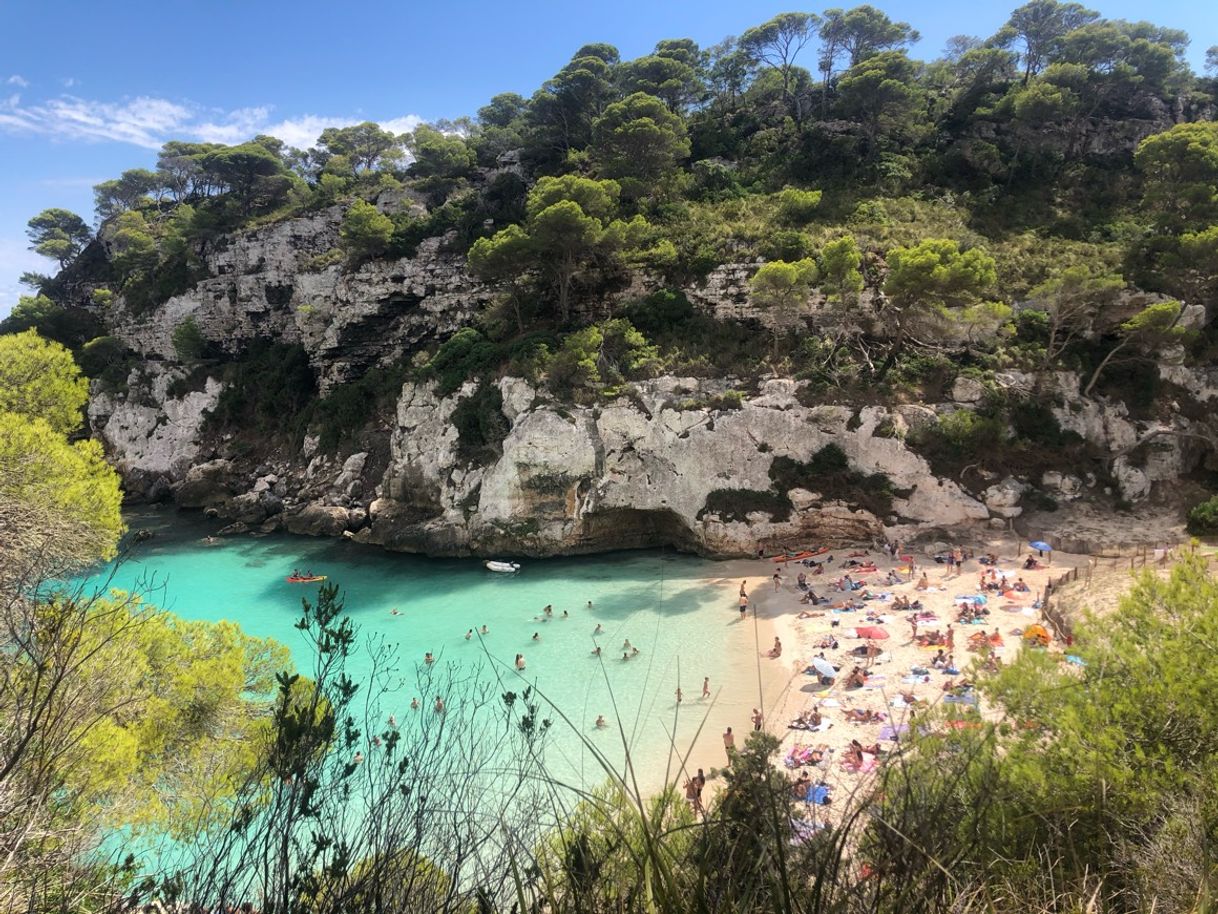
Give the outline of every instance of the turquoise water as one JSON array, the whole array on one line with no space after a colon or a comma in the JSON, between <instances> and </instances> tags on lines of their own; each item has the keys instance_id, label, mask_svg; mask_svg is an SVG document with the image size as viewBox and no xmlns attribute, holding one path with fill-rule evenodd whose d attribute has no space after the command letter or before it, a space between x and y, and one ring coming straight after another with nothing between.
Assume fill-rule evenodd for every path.
<instances>
[{"instance_id":1,"label":"turquoise water","mask_svg":"<svg viewBox=\"0 0 1218 914\"><path fill-rule=\"evenodd\" d=\"M685 754L705 721L694 755L694 764L718 764L723 720L744 731L750 704L757 704L755 627L739 621L734 591L711 561L657 551L525 562L520 574L492 574L476 559L447 560L395 554L341 540L275 535L258 538L226 538L211 546L203 541L218 525L193 514L153 510L127 517L132 530L149 530L155 536L136 545L112 574L112 587L144 590L151 601L188 619L235 620L251 635L274 638L290 648L301 671L311 668L303 636L295 627L302 597L316 597L316 585L288 584L284 579L296 568L326 575L343 590L347 611L364 638L382 636L397 649L406 690L395 696L402 706L384 709L406 720L416 671L428 650L439 665L456 664L480 677L519 680L511 665L519 652L527 659L523 680L533 684L570 722L555 714L547 760L586 787L603 780L605 774L579 736L587 738L617 766L625 759L624 741L618 728L595 729L596 715L621 720L641 786L654 790L665 780L671 746ZM368 667L362 651L349 666L357 682ZM624 638L641 650L633 660L621 660ZM714 700L700 700L703 676L710 676ZM465 631L484 625L490 634L466 641ZM553 604L554 619L538 622L544 605ZM674 692L680 684L685 701L678 710ZM419 695L425 713L435 696ZM600 659L591 653L597 643L604 649Z\"/></svg>"}]
</instances>

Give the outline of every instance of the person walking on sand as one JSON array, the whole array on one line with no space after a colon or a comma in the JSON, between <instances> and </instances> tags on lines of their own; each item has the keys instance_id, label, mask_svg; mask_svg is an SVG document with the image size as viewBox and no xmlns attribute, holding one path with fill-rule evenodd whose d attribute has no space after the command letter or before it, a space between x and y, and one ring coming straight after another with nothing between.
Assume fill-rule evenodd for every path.
<instances>
[{"instance_id":1,"label":"person walking on sand","mask_svg":"<svg viewBox=\"0 0 1218 914\"><path fill-rule=\"evenodd\" d=\"M749 604L749 599L747 594L741 594L739 601L739 607L740 617L743 621L747 612Z\"/></svg>"},{"instance_id":2,"label":"person walking on sand","mask_svg":"<svg viewBox=\"0 0 1218 914\"><path fill-rule=\"evenodd\" d=\"M917 642L918 620L916 613L907 618L911 627L911 637L910 644Z\"/></svg>"},{"instance_id":3,"label":"person walking on sand","mask_svg":"<svg viewBox=\"0 0 1218 914\"><path fill-rule=\"evenodd\" d=\"M735 754L735 737L731 726L728 726L723 735L723 741L729 765L733 761Z\"/></svg>"},{"instance_id":4,"label":"person walking on sand","mask_svg":"<svg viewBox=\"0 0 1218 914\"><path fill-rule=\"evenodd\" d=\"M709 677L707 675L704 679L702 686L702 697L705 701L705 699L709 698L710 694Z\"/></svg>"},{"instance_id":5,"label":"person walking on sand","mask_svg":"<svg viewBox=\"0 0 1218 914\"><path fill-rule=\"evenodd\" d=\"M742 597L746 596L747 592L746 588L747 580L742 580L740 586L739 595Z\"/></svg>"},{"instance_id":6,"label":"person walking on sand","mask_svg":"<svg viewBox=\"0 0 1218 914\"><path fill-rule=\"evenodd\" d=\"M773 580L774 590L776 592L780 589L782 578L781 572L776 570L773 576Z\"/></svg>"},{"instance_id":7,"label":"person walking on sand","mask_svg":"<svg viewBox=\"0 0 1218 914\"><path fill-rule=\"evenodd\" d=\"M675 690L676 703L681 705L683 698L683 694L682 690L679 685Z\"/></svg>"},{"instance_id":8,"label":"person walking on sand","mask_svg":"<svg viewBox=\"0 0 1218 914\"><path fill-rule=\"evenodd\" d=\"M949 652L953 650L955 633L952 624L948 623L945 634L945 646Z\"/></svg>"},{"instance_id":9,"label":"person walking on sand","mask_svg":"<svg viewBox=\"0 0 1218 914\"><path fill-rule=\"evenodd\" d=\"M763 722L763 716L760 710L754 707L753 709L751 717L754 732L761 731Z\"/></svg>"}]
</instances>

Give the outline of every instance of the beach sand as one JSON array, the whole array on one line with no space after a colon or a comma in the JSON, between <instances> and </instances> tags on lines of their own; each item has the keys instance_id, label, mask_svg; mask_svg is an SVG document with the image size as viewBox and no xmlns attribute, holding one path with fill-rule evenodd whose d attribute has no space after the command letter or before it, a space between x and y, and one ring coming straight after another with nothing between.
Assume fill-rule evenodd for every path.
<instances>
[{"instance_id":1,"label":"beach sand","mask_svg":"<svg viewBox=\"0 0 1218 914\"><path fill-rule=\"evenodd\" d=\"M796 562L776 563L768 559L725 561L712 584L723 587L725 604L736 606L741 580L745 581L751 604L748 620L734 633L739 649L757 655L756 676L715 686L731 693L734 700L706 702L704 730L689 752L686 772L702 767L709 777L708 796L717 786L712 773L726 764L721 732L731 725L741 746L752 728L750 707L762 708L766 729L781 740L779 765L793 747L826 747L827 764L801 769L830 785L835 805L819 810L839 809L869 775L846 772L840 761L851 740L892 750L896 743L879 740L883 727L907 725L909 710L892 704L902 690L933 707L945 699L944 682L962 678L979 655L968 650L968 635L998 629L1004 643L995 653L1004 661L1011 661L1022 645L1020 630L1043 619L1033 604L1049 581L1088 559L1054 552L1046 569L1023 570L1029 548L1018 540L998 536L959 544L973 549L974 557L952 576L920 547L912 553L917 567L912 579L905 572L907 563L878 551L849 548L833 550L822 575ZM922 601L922 612L934 613L936 620L919 622L919 633L954 627L954 666L962 672L954 676L929 668L937 650L914 644L907 612L893 610L891 599L866 601L866 609L833 613L828 605L802 605L796 576L802 570L814 592L834 605L853 595L834 590L831 583L850 571L844 564L853 554L856 561L874 560L877 572L851 575L873 592L907 596ZM977 593L980 574L989 570L975 558L991 552L998 556L997 572L1013 582L1021 576L1031 590L1010 600L989 591L985 625L958 624L954 596ZM875 642L884 652L869 661L850 653L868 642L846 635L854 626L880 624L891 637ZM803 673L811 658L823 651L824 657L841 669L834 686L822 687L816 677ZM787 724L811 708L820 708L824 726L820 732L788 729ZM842 687L846 676L856 663L871 673L866 688L847 690ZM886 720L864 724L851 723L844 715L850 708L884 713ZM884 580L889 569L898 569L906 582L890 586ZM774 660L767 656L776 635L782 640L782 655ZM914 585L925 570L931 588L919 592ZM817 647L825 636L837 637L838 649ZM914 666L929 669L929 675L907 680ZM801 609L824 614L798 619ZM776 591L772 576L777 569L783 575Z\"/></svg>"}]
</instances>

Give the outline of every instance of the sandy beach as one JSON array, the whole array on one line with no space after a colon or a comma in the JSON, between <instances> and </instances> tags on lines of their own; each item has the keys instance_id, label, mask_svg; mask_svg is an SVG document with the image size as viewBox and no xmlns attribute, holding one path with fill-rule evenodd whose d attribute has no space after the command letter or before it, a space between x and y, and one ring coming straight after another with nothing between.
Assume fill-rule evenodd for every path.
<instances>
[{"instance_id":1,"label":"sandy beach","mask_svg":"<svg viewBox=\"0 0 1218 914\"><path fill-rule=\"evenodd\" d=\"M714 771L726 763L722 732L731 725L740 745L752 729L751 706L762 709L765 728L782 741L778 765L794 750L821 749L823 762L795 769L829 785L836 807L817 807L826 813L839 806L868 778L868 773L847 770L842 761L852 740L890 752L896 745L887 729L907 726L911 710L899 693L913 698L917 708L936 706L946 699L945 683L961 681L981 654L969 650L969 637L981 631L988 639L996 628L1002 645L994 644L993 654L1005 663L1015 656L1023 644L1022 631L1043 619L1034 604L1049 580L1088 558L1055 553L1040 560L1044 568L1024 569L1028 545L1008 537L957 544L974 555L954 571L920 546L912 553L902 548L896 559L873 549L847 548L816 556L823 573L795 561L743 560L727 561L713 583L723 588L725 604L736 607L742 581L749 596L751 609L735 635L741 649L758 655L756 681L720 684L733 692L733 701L715 700L708 703L703 733L690 752L687 771L702 767L711 777L707 790L715 789ZM979 560L989 552L998 557L993 576L1013 584L1022 577L1028 592L985 590L987 614L979 625L959 623L957 597L979 594L980 577L992 568ZM919 616L918 635L952 629L954 675L931 665L939 649L914 642L910 618ZM804 673L817 654L841 670L832 685L822 685L818 676ZM788 728L801 714L816 709L823 719L817 732ZM880 626L889 637L871 641L853 636L857 626ZM828 603L800 603L806 592L798 586L798 573L805 573L809 587ZM846 688L845 680L856 664L868 673L862 688ZM837 590L833 584L847 574L864 586L854 592ZM893 601L902 596L921 603L920 611L898 611ZM883 716L868 722L854 722L846 715L854 710ZM877 657L855 656L870 644L881 651ZM767 656L777 636L783 651L777 659ZM850 562L874 564L874 571L861 571ZM912 577L902 556L913 556L915 567ZM930 586L921 590L916 586L924 571ZM888 572L895 571L901 582L888 584ZM838 607L850 600L864 609ZM866 592L875 599L859 599Z\"/></svg>"}]
</instances>

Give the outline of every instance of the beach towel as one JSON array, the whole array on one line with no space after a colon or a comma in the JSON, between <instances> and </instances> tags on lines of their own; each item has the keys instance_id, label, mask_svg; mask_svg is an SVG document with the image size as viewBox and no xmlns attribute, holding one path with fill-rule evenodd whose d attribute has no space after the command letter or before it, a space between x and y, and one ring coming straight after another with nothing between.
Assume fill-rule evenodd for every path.
<instances>
[{"instance_id":1,"label":"beach towel","mask_svg":"<svg viewBox=\"0 0 1218 914\"><path fill-rule=\"evenodd\" d=\"M962 695L947 695L944 699L944 703L955 704L962 704L972 706L976 706L978 702L977 696L970 693Z\"/></svg>"},{"instance_id":2,"label":"beach towel","mask_svg":"<svg viewBox=\"0 0 1218 914\"><path fill-rule=\"evenodd\" d=\"M908 726L904 724L898 725L887 725L880 729L879 739L885 741L898 741L901 736L907 734L909 730Z\"/></svg>"},{"instance_id":3,"label":"beach towel","mask_svg":"<svg viewBox=\"0 0 1218 914\"><path fill-rule=\"evenodd\" d=\"M809 787L804 796L804 801L810 803L818 805L827 805L829 802L829 788L825 785L817 784Z\"/></svg>"}]
</instances>

